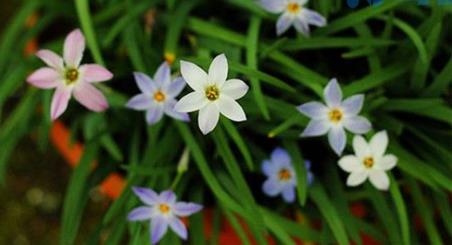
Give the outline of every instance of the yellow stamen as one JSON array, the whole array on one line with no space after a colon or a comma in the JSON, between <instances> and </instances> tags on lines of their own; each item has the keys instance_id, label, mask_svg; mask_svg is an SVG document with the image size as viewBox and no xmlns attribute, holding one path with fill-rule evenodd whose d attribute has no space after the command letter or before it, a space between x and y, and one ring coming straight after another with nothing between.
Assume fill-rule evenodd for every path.
<instances>
[{"instance_id":1,"label":"yellow stamen","mask_svg":"<svg viewBox=\"0 0 452 245\"><path fill-rule=\"evenodd\" d=\"M206 88L205 93L206 96L210 101L214 101L218 99L219 97L219 92L218 88L214 85L212 86L210 86Z\"/></svg>"},{"instance_id":2,"label":"yellow stamen","mask_svg":"<svg viewBox=\"0 0 452 245\"><path fill-rule=\"evenodd\" d=\"M160 204L159 207L160 212L164 214L168 213L170 211L170 207L168 205L164 204Z\"/></svg>"},{"instance_id":3,"label":"yellow stamen","mask_svg":"<svg viewBox=\"0 0 452 245\"><path fill-rule=\"evenodd\" d=\"M287 11L292 14L295 14L299 12L301 8L301 6L299 4L295 3L289 3L287 6Z\"/></svg>"},{"instance_id":4,"label":"yellow stamen","mask_svg":"<svg viewBox=\"0 0 452 245\"><path fill-rule=\"evenodd\" d=\"M73 83L78 79L79 73L77 69L71 68L72 69L67 69L65 72L65 76L66 84L69 85Z\"/></svg>"},{"instance_id":5,"label":"yellow stamen","mask_svg":"<svg viewBox=\"0 0 452 245\"><path fill-rule=\"evenodd\" d=\"M363 161L364 166L367 168L372 168L373 164L374 166L374 161L373 157L366 157Z\"/></svg>"},{"instance_id":6,"label":"yellow stamen","mask_svg":"<svg viewBox=\"0 0 452 245\"><path fill-rule=\"evenodd\" d=\"M169 52L165 52L164 57L166 61L167 61L169 65L173 64L173 63L175 59L176 58L174 53Z\"/></svg>"},{"instance_id":7,"label":"yellow stamen","mask_svg":"<svg viewBox=\"0 0 452 245\"><path fill-rule=\"evenodd\" d=\"M281 169L283 170L280 170L278 174L278 178L282 181L285 181L290 180L291 176L291 175L290 171L286 169Z\"/></svg>"},{"instance_id":8,"label":"yellow stamen","mask_svg":"<svg viewBox=\"0 0 452 245\"><path fill-rule=\"evenodd\" d=\"M331 122L336 123L340 122L343 116L343 114L341 110L337 109L334 109L330 111L328 115L329 115L329 118Z\"/></svg>"},{"instance_id":9,"label":"yellow stamen","mask_svg":"<svg viewBox=\"0 0 452 245\"><path fill-rule=\"evenodd\" d=\"M161 102L165 100L165 94L163 93L159 90L160 91L157 91L154 95L154 100L158 102Z\"/></svg>"}]
</instances>

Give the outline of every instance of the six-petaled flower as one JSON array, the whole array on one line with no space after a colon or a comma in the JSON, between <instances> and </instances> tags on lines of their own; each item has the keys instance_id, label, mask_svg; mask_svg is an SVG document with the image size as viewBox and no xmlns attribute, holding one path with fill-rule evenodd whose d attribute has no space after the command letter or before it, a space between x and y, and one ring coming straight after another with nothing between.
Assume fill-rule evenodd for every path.
<instances>
[{"instance_id":1,"label":"six-petaled flower","mask_svg":"<svg viewBox=\"0 0 452 245\"><path fill-rule=\"evenodd\" d=\"M281 14L277 21L276 26L276 31L278 36L285 32L293 25L297 31L309 37L310 32L309 25L314 25L320 27L326 26L326 19L318 13L312 10L305 8L304 6L309 0L260 0L260 3L263 8L272 13Z\"/></svg>"},{"instance_id":2,"label":"six-petaled flower","mask_svg":"<svg viewBox=\"0 0 452 245\"><path fill-rule=\"evenodd\" d=\"M186 84L182 77L178 77L172 81L171 80L170 68L167 62L163 62L159 67L154 75L154 79L152 79L143 73L137 72L134 73L135 79L138 86L142 93L135 96L129 100L126 106L129 108L137 110L142 110L146 111L146 122L151 125L156 123L161 120L163 113L173 118L184 121L189 121L189 117L187 113L181 113L174 110L177 101L175 98L184 88Z\"/></svg>"},{"instance_id":3,"label":"six-petaled flower","mask_svg":"<svg viewBox=\"0 0 452 245\"><path fill-rule=\"evenodd\" d=\"M327 105L317 102L312 102L306 103L298 107L298 110L305 115L311 118L311 120L301 136L303 137L318 136L328 134L329 143L337 155L341 156L346 144L346 136L344 128L356 134L363 134L367 132L371 129L371 123L365 118L358 115L362 108L364 99L364 95L354 95L342 101L342 92L338 84L336 79L332 79L328 84L324 90L324 98Z\"/></svg>"},{"instance_id":4,"label":"six-petaled flower","mask_svg":"<svg viewBox=\"0 0 452 245\"><path fill-rule=\"evenodd\" d=\"M353 138L353 147L356 155L347 155L342 157L338 162L340 167L345 171L350 173L347 180L347 186L356 186L361 184L368 178L375 187L380 190L387 190L390 184L389 179L385 171L388 171L395 167L397 162L397 157L391 154L385 154L388 143L388 137L386 131L380 131L372 137L369 143L361 136L358 135Z\"/></svg>"},{"instance_id":5,"label":"six-petaled flower","mask_svg":"<svg viewBox=\"0 0 452 245\"><path fill-rule=\"evenodd\" d=\"M186 217L201 210L202 206L196 203L182 202L176 202L176 194L170 190L164 191L159 194L148 188L137 187L133 187L132 190L145 205L133 209L128 215L128 221L139 221L150 220L151 241L153 245L160 241L167 231L169 226L178 236L184 240L186 240L188 236L186 227L180 219L180 217Z\"/></svg>"},{"instance_id":6,"label":"six-petaled flower","mask_svg":"<svg viewBox=\"0 0 452 245\"><path fill-rule=\"evenodd\" d=\"M67 107L72 94L77 101L90 110L98 112L103 111L108 108L108 103L104 95L92 84L95 83L110 80L113 76L111 72L99 65L95 64L88 64L80 65L85 47L85 38L79 29L76 29L67 36L64 43L63 58L52 51L48 50L39 50L36 55L48 65L48 67L38 69L27 78L27 82L39 88L47 89L56 88L51 104L51 119L54 120L64 113Z\"/></svg>"}]
</instances>

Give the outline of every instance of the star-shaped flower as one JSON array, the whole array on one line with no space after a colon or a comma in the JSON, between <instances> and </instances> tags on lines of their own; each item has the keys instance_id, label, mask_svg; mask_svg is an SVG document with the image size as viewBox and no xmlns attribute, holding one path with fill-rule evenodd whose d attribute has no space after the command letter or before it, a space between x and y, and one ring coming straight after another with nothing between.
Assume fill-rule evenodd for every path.
<instances>
[{"instance_id":1,"label":"star-shaped flower","mask_svg":"<svg viewBox=\"0 0 452 245\"><path fill-rule=\"evenodd\" d=\"M308 102L296 108L305 115L311 118L311 120L301 136L304 137L318 136L328 134L329 143L337 155L341 156L346 144L346 136L344 128L356 134L363 134L368 132L371 128L371 123L365 118L358 115L362 108L364 99L364 95L361 94L352 96L343 101L342 100L342 92L338 84L336 79L332 79L324 89L324 98L326 102L326 105L318 102Z\"/></svg>"},{"instance_id":2,"label":"star-shaped flower","mask_svg":"<svg viewBox=\"0 0 452 245\"><path fill-rule=\"evenodd\" d=\"M368 178L375 187L380 190L387 190L390 184L389 179L385 171L388 171L395 167L397 162L397 157L391 154L385 154L388 143L388 137L386 131L381 131L374 135L368 144L364 138L358 135L353 138L353 147L356 155L346 155L339 160L339 165L342 169L350 174L347 180L347 186L356 186L361 184Z\"/></svg>"},{"instance_id":3,"label":"star-shaped flower","mask_svg":"<svg viewBox=\"0 0 452 245\"><path fill-rule=\"evenodd\" d=\"M199 110L198 119L198 125L203 134L207 134L213 130L217 124L219 120L220 113L234 121L246 121L246 116L241 106L235 100L239 99L247 93L248 87L244 82L238 79L231 79L227 80L228 68L227 60L224 54L219 54L212 62L209 68L208 74L198 66L190 62L181 61L181 72L182 76L188 84L194 91L181 99L175 106L175 110L181 112L191 112Z\"/></svg>"},{"instance_id":4,"label":"star-shaped flower","mask_svg":"<svg viewBox=\"0 0 452 245\"><path fill-rule=\"evenodd\" d=\"M290 203L295 200L296 174L293 168L291 158L287 151L281 148L276 148L271 155L271 159L263 161L262 166L262 172L269 178L262 184L263 192L269 196L273 197L278 195L282 193L283 198L286 202ZM311 184L313 181L313 175L310 170L311 161L305 161L305 165L308 172L307 174L308 184Z\"/></svg>"},{"instance_id":5,"label":"star-shaped flower","mask_svg":"<svg viewBox=\"0 0 452 245\"><path fill-rule=\"evenodd\" d=\"M134 209L129 213L128 218L129 221L139 221L150 220L150 227L152 244L159 242L166 233L168 229L168 225L179 237L186 241L188 234L185 226L179 217L186 217L201 210L202 206L194 203L180 202L176 202L176 196L174 192L168 190L164 191L159 194L156 193L151 189L139 187L133 187L132 189L134 192L145 205Z\"/></svg>"},{"instance_id":6,"label":"star-shaped flower","mask_svg":"<svg viewBox=\"0 0 452 245\"><path fill-rule=\"evenodd\" d=\"M309 37L310 32L309 25L314 25L320 27L326 26L326 19L318 13L312 10L305 8L304 6L309 0L260 0L261 6L268 11L272 13L278 14L282 14L277 21L276 26L277 35L279 36L285 32L293 25L297 31Z\"/></svg>"},{"instance_id":7,"label":"star-shaped flower","mask_svg":"<svg viewBox=\"0 0 452 245\"><path fill-rule=\"evenodd\" d=\"M103 111L108 108L108 103L104 95L92 84L95 83L110 80L114 75L102 66L95 64L90 64L80 65L85 47L85 38L78 28L69 34L66 38L64 44L63 58L52 51L48 50L39 50L36 55L49 66L47 67L38 69L27 78L27 82L36 87L44 89L56 88L51 104L51 119L54 120L64 113L67 107L72 94L77 101L90 110L98 112Z\"/></svg>"},{"instance_id":8,"label":"star-shaped flower","mask_svg":"<svg viewBox=\"0 0 452 245\"><path fill-rule=\"evenodd\" d=\"M177 100L174 98L179 95L184 88L186 84L182 77L178 77L173 81L171 81L170 67L167 62L163 62L159 67L156 72L153 80L144 73L136 72L134 74L136 82L142 93L135 96L129 100L126 106L132 109L146 111L146 120L149 125L154 124L161 120L163 114L165 114L176 119L184 121L189 121L189 117L187 113L181 113L174 110Z\"/></svg>"}]
</instances>

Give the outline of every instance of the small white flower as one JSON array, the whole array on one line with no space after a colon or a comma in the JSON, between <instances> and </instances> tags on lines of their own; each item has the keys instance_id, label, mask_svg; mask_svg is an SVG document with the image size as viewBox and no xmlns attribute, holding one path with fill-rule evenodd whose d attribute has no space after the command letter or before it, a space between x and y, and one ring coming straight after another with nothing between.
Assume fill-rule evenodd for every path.
<instances>
[{"instance_id":1,"label":"small white flower","mask_svg":"<svg viewBox=\"0 0 452 245\"><path fill-rule=\"evenodd\" d=\"M396 166L397 161L397 157L391 154L385 154L388 143L388 137L386 131L381 131L374 135L368 144L363 137L358 135L353 138L353 147L356 155L347 155L341 158L338 163L342 169L350 174L347 180L347 186L356 186L362 184L368 177L371 183L379 190L387 190L389 187L389 179L385 171L391 170L392 168Z\"/></svg>"},{"instance_id":2,"label":"small white flower","mask_svg":"<svg viewBox=\"0 0 452 245\"><path fill-rule=\"evenodd\" d=\"M371 128L371 123L365 118L358 115L362 108L364 99L364 95L361 94L352 96L342 101L342 92L338 84L336 79L332 79L324 89L324 98L326 102L326 107L324 104L317 102L308 102L296 108L305 115L311 118L311 120L301 136L303 137L320 136L328 133L328 137L329 143L337 155L341 156L346 144L346 136L344 128L356 134L363 134L368 132Z\"/></svg>"},{"instance_id":3,"label":"small white flower","mask_svg":"<svg viewBox=\"0 0 452 245\"><path fill-rule=\"evenodd\" d=\"M310 33L309 24L321 27L325 26L327 22L325 18L318 13L312 10L303 7L309 0L260 0L260 3L263 8L272 13L278 14L282 14L277 21L276 25L277 35L279 36L285 32L293 25L298 32L302 33L308 37Z\"/></svg>"},{"instance_id":4,"label":"small white flower","mask_svg":"<svg viewBox=\"0 0 452 245\"><path fill-rule=\"evenodd\" d=\"M191 112L199 110L198 122L199 127L203 134L207 134L214 129L218 122L220 113L234 121L246 121L246 116L241 106L235 100L239 99L247 93L248 87L244 82L238 79L233 79L227 80L228 68L227 60L224 54L219 54L212 62L209 68L208 74L198 66L190 62L181 61L181 72L182 76L190 87L195 91L183 97L175 106L175 110L179 112Z\"/></svg>"}]
</instances>

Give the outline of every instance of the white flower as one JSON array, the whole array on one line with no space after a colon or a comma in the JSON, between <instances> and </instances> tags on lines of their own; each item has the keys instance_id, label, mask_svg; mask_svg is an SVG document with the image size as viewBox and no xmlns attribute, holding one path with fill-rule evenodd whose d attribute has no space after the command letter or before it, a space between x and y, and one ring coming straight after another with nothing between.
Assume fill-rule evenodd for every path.
<instances>
[{"instance_id":1,"label":"white flower","mask_svg":"<svg viewBox=\"0 0 452 245\"><path fill-rule=\"evenodd\" d=\"M362 108L364 99L364 95L361 94L352 96L343 101L342 100L342 92L338 84L336 79L332 79L324 90L324 98L326 102L326 107L324 104L317 102L312 102L306 103L298 107L298 110L305 115L311 118L311 120L301 136L303 137L318 136L323 135L328 133L328 137L329 143L335 152L340 156L345 148L346 142L346 136L344 128L356 134L363 134L368 132L371 128L371 123L365 118L358 115Z\"/></svg>"},{"instance_id":2,"label":"white flower","mask_svg":"<svg viewBox=\"0 0 452 245\"><path fill-rule=\"evenodd\" d=\"M358 135L353 138L353 147L356 155L349 155L342 157L339 161L339 166L345 171L350 173L347 180L347 186L355 186L359 185L369 178L371 183L379 190L387 190L389 187L389 179L385 171L391 170L397 164L397 157L391 154L385 154L388 143L388 137L386 131L381 131L374 135L368 144L363 137Z\"/></svg>"},{"instance_id":3,"label":"white flower","mask_svg":"<svg viewBox=\"0 0 452 245\"><path fill-rule=\"evenodd\" d=\"M281 35L289 29L292 24L298 32L302 33L308 37L310 32L309 24L317 26L322 27L326 25L326 19L318 13L312 10L303 7L309 0L260 0L261 6L271 13L282 14L277 21L276 25L277 35Z\"/></svg>"},{"instance_id":4,"label":"white flower","mask_svg":"<svg viewBox=\"0 0 452 245\"><path fill-rule=\"evenodd\" d=\"M190 87L195 91L183 97L175 106L175 110L179 112L191 112L199 110L198 121L199 127L203 134L207 134L214 129L218 122L220 113L234 121L246 121L246 116L241 106L235 101L245 95L248 90L248 86L242 81L238 79L233 79L227 80L228 66L227 60L224 54L216 56L209 68L208 74L198 66L190 62L181 61L181 72L182 76Z\"/></svg>"}]
</instances>

